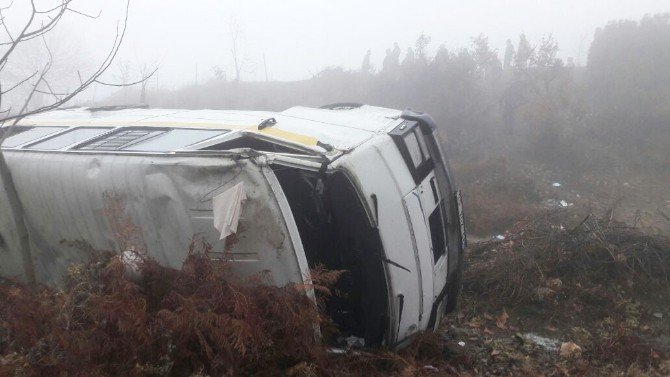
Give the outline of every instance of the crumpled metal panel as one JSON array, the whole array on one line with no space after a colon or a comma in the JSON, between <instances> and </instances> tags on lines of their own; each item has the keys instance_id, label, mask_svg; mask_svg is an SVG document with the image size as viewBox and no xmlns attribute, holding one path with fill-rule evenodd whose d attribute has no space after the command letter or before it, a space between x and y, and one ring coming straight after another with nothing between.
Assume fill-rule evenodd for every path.
<instances>
[{"instance_id":1,"label":"crumpled metal panel","mask_svg":"<svg viewBox=\"0 0 670 377\"><path fill-rule=\"evenodd\" d=\"M289 211L282 211L279 203L287 203L282 191L275 192L268 181L269 167L250 161L219 157L116 155L99 155L6 151L5 155L26 213L37 280L49 284L59 284L67 267L72 263L86 261L92 250L81 245L90 245L92 249L120 251L120 243L109 216L105 214L105 193L120 197L127 215L140 230L139 237L150 255L163 265L179 268L185 259L193 236L200 233L213 247L212 255L231 260L233 271L242 276L267 271L267 283L280 286L293 282L303 282L307 275L307 266L298 234L289 234L287 223L294 223ZM241 181L245 183L248 199L244 205L237 234L221 242L213 225L212 198ZM5 259L3 254L1 274L8 277L17 268L14 255ZM4 206L0 221L2 235L11 231Z\"/></svg>"}]
</instances>

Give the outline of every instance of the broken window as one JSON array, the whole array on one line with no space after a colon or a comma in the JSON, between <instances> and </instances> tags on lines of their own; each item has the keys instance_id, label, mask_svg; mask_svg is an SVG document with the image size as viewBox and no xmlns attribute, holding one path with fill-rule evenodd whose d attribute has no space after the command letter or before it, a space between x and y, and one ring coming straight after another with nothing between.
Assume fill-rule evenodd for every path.
<instances>
[{"instance_id":1,"label":"broken window","mask_svg":"<svg viewBox=\"0 0 670 377\"><path fill-rule=\"evenodd\" d=\"M50 135L56 133L65 129L67 127L34 127L30 128L20 127L19 129L25 129L23 132L11 131L13 133L2 143L2 147L11 148L15 148L22 145L30 142Z\"/></svg>"},{"instance_id":2,"label":"broken window","mask_svg":"<svg viewBox=\"0 0 670 377\"><path fill-rule=\"evenodd\" d=\"M73 129L57 135L27 146L27 149L54 150L58 150L84 141L100 135L112 129L108 127L106 128L81 128Z\"/></svg>"}]
</instances>

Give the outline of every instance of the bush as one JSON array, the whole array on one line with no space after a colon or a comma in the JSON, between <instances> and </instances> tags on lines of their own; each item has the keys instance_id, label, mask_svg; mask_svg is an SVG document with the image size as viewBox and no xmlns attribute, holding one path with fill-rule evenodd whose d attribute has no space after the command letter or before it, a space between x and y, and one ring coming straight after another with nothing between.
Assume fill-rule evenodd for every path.
<instances>
[{"instance_id":1,"label":"bush","mask_svg":"<svg viewBox=\"0 0 670 377\"><path fill-rule=\"evenodd\" d=\"M314 284L285 286L281 288L263 285L261 276L241 282L231 274L225 263L212 261L205 253L191 250L181 270L166 268L149 259L141 261L142 278L129 280L123 260L110 253L103 253L86 265L75 265L69 269L66 286L60 291L45 287L32 287L15 283L0 284L0 375L188 375L194 373L214 375L264 374L275 375L292 366L304 361L314 363L325 358L326 348L318 337L317 328L328 330L330 321L305 293L314 288L328 294L327 286L340 277L338 272L316 271Z\"/></svg>"}]
</instances>

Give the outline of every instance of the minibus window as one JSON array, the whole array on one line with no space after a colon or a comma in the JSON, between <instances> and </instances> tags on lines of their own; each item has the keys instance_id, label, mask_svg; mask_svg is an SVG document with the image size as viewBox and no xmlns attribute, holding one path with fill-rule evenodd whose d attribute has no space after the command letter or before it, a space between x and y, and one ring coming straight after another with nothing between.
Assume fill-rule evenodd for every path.
<instances>
[{"instance_id":1,"label":"minibus window","mask_svg":"<svg viewBox=\"0 0 670 377\"><path fill-rule=\"evenodd\" d=\"M172 151L186 147L224 134L230 131L225 130L209 130L187 129L175 129L167 132L156 137L136 143L122 149L129 151Z\"/></svg>"},{"instance_id":2,"label":"minibus window","mask_svg":"<svg viewBox=\"0 0 670 377\"><path fill-rule=\"evenodd\" d=\"M441 256L445 254L446 244L445 240L444 223L442 216L441 206L437 206L434 210L429 217L429 223L432 242L433 249L434 263L438 261Z\"/></svg>"},{"instance_id":3,"label":"minibus window","mask_svg":"<svg viewBox=\"0 0 670 377\"><path fill-rule=\"evenodd\" d=\"M420 148L424 158L424 160L428 160L430 157L430 155L426 144L425 137L420 128L421 127L415 127L414 132L418 141L419 145Z\"/></svg>"},{"instance_id":4,"label":"minibus window","mask_svg":"<svg viewBox=\"0 0 670 377\"><path fill-rule=\"evenodd\" d=\"M13 134L5 139L1 147L14 148L27 143L31 141L36 140L55 133L61 131L65 129L65 127L33 127L23 132L17 133L12 130Z\"/></svg>"},{"instance_id":5,"label":"minibus window","mask_svg":"<svg viewBox=\"0 0 670 377\"><path fill-rule=\"evenodd\" d=\"M7 138L13 135L20 134L18 133L24 132L31 129L31 127L24 127L20 126L18 127L14 126L9 126L1 127L0 125L0 140L1 140L6 137Z\"/></svg>"},{"instance_id":6,"label":"minibus window","mask_svg":"<svg viewBox=\"0 0 670 377\"><path fill-rule=\"evenodd\" d=\"M411 132L406 135L404 139L406 145L414 167L415 168L417 167L423 162L424 158L421 150L415 133Z\"/></svg>"},{"instance_id":7,"label":"minibus window","mask_svg":"<svg viewBox=\"0 0 670 377\"><path fill-rule=\"evenodd\" d=\"M44 140L29 145L26 149L53 150L58 150L84 141L100 135L112 129L110 128L76 128L78 129L73 129Z\"/></svg>"},{"instance_id":8,"label":"minibus window","mask_svg":"<svg viewBox=\"0 0 670 377\"><path fill-rule=\"evenodd\" d=\"M409 121L405 121L389 133L395 142L401 154L407 165L414 180L418 185L429 173L433 168L434 164L428 148L426 140L421 128L417 122Z\"/></svg>"},{"instance_id":9,"label":"minibus window","mask_svg":"<svg viewBox=\"0 0 670 377\"><path fill-rule=\"evenodd\" d=\"M163 129L153 129L132 128L128 129L121 129L115 132L108 134L85 143L76 148L82 150L89 150L112 151L120 150L127 146L146 140L164 133L167 132Z\"/></svg>"}]
</instances>

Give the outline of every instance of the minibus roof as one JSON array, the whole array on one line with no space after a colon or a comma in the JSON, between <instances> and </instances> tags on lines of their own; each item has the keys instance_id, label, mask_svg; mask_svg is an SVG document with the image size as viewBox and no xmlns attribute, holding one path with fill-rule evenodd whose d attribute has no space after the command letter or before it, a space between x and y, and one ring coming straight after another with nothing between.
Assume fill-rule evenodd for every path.
<instances>
[{"instance_id":1,"label":"minibus roof","mask_svg":"<svg viewBox=\"0 0 670 377\"><path fill-rule=\"evenodd\" d=\"M377 133L389 130L399 123L401 111L365 105L355 107L318 108L294 107L281 112L221 110L190 110L134 108L107 110L100 110L92 108L76 108L56 110L24 118L18 124L23 126L86 127L110 126L115 127L163 127L178 129L214 129L255 132L305 146L321 152L328 151L329 147L342 151L352 149L371 138ZM268 121L272 117L276 122Z\"/></svg>"}]
</instances>

